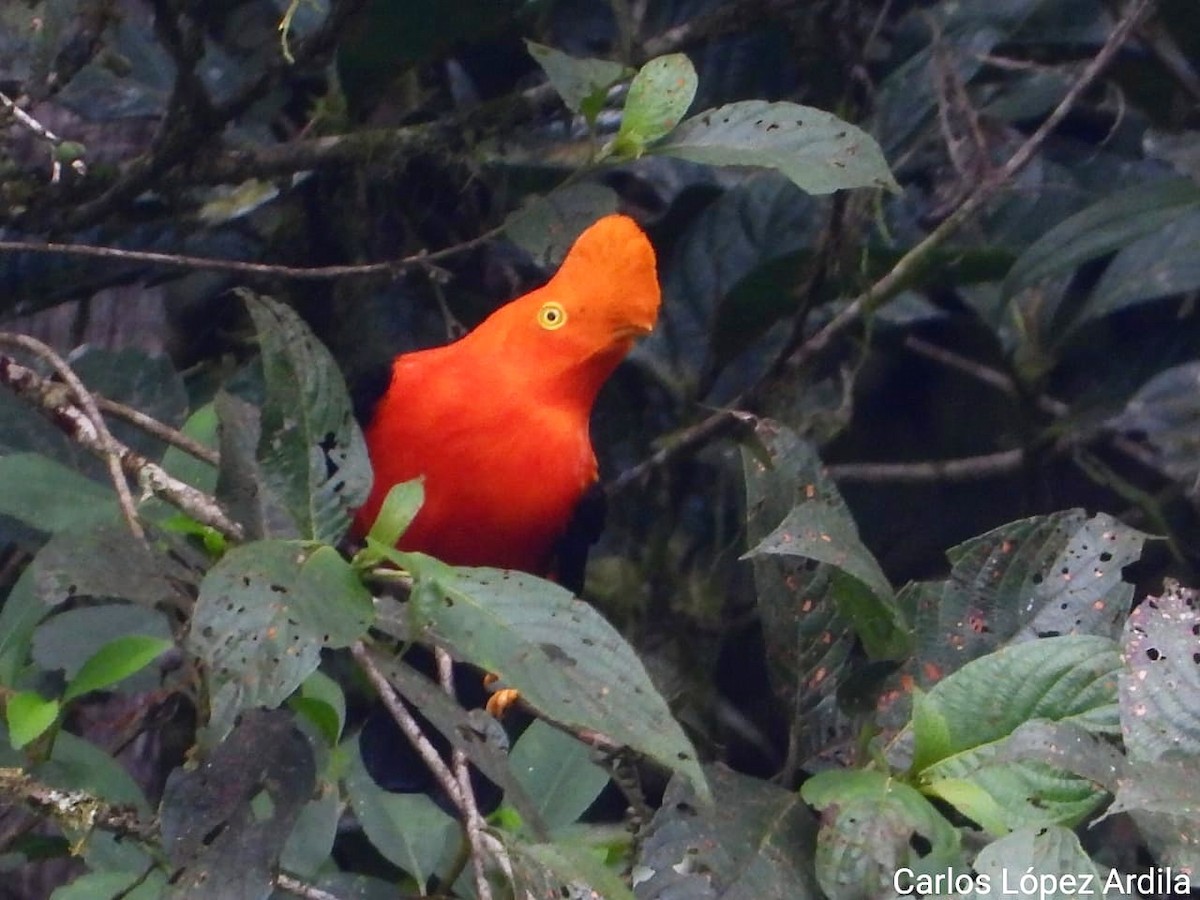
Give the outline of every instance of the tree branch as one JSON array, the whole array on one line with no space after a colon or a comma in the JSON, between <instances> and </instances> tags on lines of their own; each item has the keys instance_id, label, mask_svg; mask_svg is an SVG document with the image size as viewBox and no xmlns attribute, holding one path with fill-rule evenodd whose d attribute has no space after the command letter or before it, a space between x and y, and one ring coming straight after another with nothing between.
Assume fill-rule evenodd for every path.
<instances>
[{"instance_id":1,"label":"tree branch","mask_svg":"<svg viewBox=\"0 0 1200 900\"><path fill-rule=\"evenodd\" d=\"M6 344L26 350L49 364L74 395L78 407L71 407L76 413L73 424L74 430L87 430L95 439L95 451L106 463L122 514L131 532L139 540L144 540L145 534L139 521L135 505L121 463L121 446L113 437L97 407L94 397L70 367L51 347L28 335L0 332L0 345ZM56 400L65 401L65 396ZM0 363L6 358L0 356ZM60 406L63 411L68 407Z\"/></svg>"},{"instance_id":2,"label":"tree branch","mask_svg":"<svg viewBox=\"0 0 1200 900\"><path fill-rule=\"evenodd\" d=\"M793 348L785 348L779 359L781 366L773 366L764 378L731 401L727 408L719 410L676 435L665 445L645 460L622 473L606 485L607 494L613 495L643 482L650 474L683 455L693 453L712 440L727 433L737 422L737 410L755 407L769 389L777 368L800 369L812 363L833 341L861 319L892 299L929 264L934 252L963 227L970 218L1031 161L1047 139L1112 60L1152 4L1154 0L1132 0L1101 48L1083 69L1053 111L1000 168L977 185L951 214L921 241L898 260L889 272L853 300L821 328Z\"/></svg>"},{"instance_id":3,"label":"tree branch","mask_svg":"<svg viewBox=\"0 0 1200 900\"><path fill-rule=\"evenodd\" d=\"M238 540L244 536L242 527L228 517L213 498L201 491L171 476L157 463L152 462L110 436L111 444L106 444L89 414L64 391L64 386L47 379L8 356L0 354L0 381L25 401L34 406L74 441L104 460L114 454L123 472L133 478L147 491L170 503L203 524L213 528L228 538Z\"/></svg>"}]
</instances>

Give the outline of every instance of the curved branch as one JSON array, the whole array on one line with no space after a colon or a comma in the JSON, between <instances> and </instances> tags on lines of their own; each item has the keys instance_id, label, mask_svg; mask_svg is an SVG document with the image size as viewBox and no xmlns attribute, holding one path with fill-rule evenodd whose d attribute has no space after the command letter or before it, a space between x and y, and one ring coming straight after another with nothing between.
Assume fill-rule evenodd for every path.
<instances>
[{"instance_id":1,"label":"curved branch","mask_svg":"<svg viewBox=\"0 0 1200 900\"><path fill-rule=\"evenodd\" d=\"M123 472L134 479L147 491L170 503L203 524L213 528L228 538L239 541L243 536L243 528L227 516L214 499L203 492L171 476L159 465L147 459L115 439L109 445L104 442L88 413L64 394L63 386L47 379L8 356L0 354L0 381L20 397L34 406L78 444L104 460L114 453Z\"/></svg>"},{"instance_id":2,"label":"curved branch","mask_svg":"<svg viewBox=\"0 0 1200 900\"><path fill-rule=\"evenodd\" d=\"M737 422L738 410L756 406L772 383L772 376L782 368L799 369L811 364L832 342L865 316L891 300L928 264L936 250L955 234L1004 186L1029 164L1047 139L1109 64L1152 5L1154 0L1132 0L1102 47L1083 69L1057 106L1042 123L992 175L979 182L952 213L921 241L898 260L889 272L853 300L819 330L794 347L786 347L764 378L732 400L726 408L717 411L677 435L665 446L640 463L623 472L605 486L608 494L616 494L642 482L653 472L680 457L695 452L715 438L728 432Z\"/></svg>"}]
</instances>

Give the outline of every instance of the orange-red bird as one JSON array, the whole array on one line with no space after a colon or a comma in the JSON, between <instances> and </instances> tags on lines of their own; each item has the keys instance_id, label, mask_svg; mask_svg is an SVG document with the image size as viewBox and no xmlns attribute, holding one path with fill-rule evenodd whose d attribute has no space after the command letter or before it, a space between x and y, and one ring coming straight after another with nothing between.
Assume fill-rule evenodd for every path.
<instances>
[{"instance_id":1,"label":"orange-red bird","mask_svg":"<svg viewBox=\"0 0 1200 900\"><path fill-rule=\"evenodd\" d=\"M628 217L613 214L594 223L577 240L549 283L502 306L462 339L445 346L400 355L393 361L390 383L364 432L375 474L371 495L356 515L356 532L365 534L392 485L424 475L425 503L399 542L400 549L424 552L456 565L485 565L549 574L556 542L566 529L576 505L597 479L597 465L589 434L589 418L598 390L641 335L648 333L656 322L660 300L654 250L642 230Z\"/></svg>"}]
</instances>

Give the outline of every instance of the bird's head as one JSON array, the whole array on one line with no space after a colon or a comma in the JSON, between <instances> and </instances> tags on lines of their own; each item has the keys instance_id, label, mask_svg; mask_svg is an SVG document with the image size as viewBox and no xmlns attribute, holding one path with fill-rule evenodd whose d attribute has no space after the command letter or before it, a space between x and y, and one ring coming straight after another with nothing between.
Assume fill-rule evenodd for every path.
<instances>
[{"instance_id":1,"label":"bird's head","mask_svg":"<svg viewBox=\"0 0 1200 900\"><path fill-rule=\"evenodd\" d=\"M654 250L643 230L631 219L620 214L603 217L583 232L573 245L558 271L547 284L507 304L476 329L475 335L490 335L504 345L505 352L516 355L528 369L548 382L558 373L572 372L594 392L630 350L636 338L649 333L656 323L661 297Z\"/></svg>"}]
</instances>

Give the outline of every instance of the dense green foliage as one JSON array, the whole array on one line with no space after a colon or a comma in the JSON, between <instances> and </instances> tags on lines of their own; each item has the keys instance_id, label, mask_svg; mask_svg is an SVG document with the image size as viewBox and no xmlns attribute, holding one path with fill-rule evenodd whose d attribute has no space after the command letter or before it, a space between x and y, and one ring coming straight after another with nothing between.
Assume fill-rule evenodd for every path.
<instances>
[{"instance_id":1,"label":"dense green foliage","mask_svg":"<svg viewBox=\"0 0 1200 900\"><path fill-rule=\"evenodd\" d=\"M50 0L0 7L0 591L0 871L18 896L111 897L419 896L794 897L993 896L1001 886L1071 897L1085 878L1108 896L1180 892L1179 873L1200 871L1200 666L1200 410L1200 8L1191 0L1120 4L1091 0L708 2L264 0L209 4L148 0ZM587 223L618 208L640 220L659 251L663 319L601 394L593 426L610 513L581 598L534 575L452 567L393 547L423 499L416 482L395 489L366 541L346 540L371 472L354 411L378 364L399 351L451 339L507 298L540 282ZM393 691L420 714L414 725L472 763L481 782L387 792L368 769L367 707ZM501 677L537 718L516 736L412 663L428 646ZM143 412L176 435L168 442L102 401L110 436L93 421L92 394ZM498 801L480 823L462 793Z\"/></svg>"}]
</instances>

